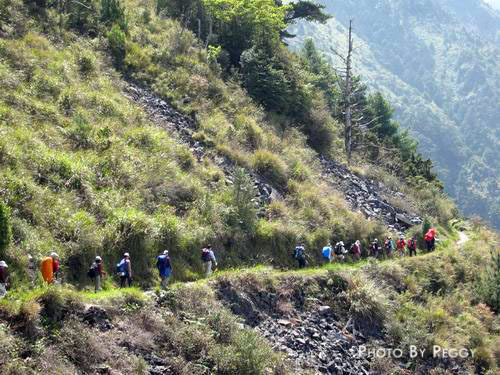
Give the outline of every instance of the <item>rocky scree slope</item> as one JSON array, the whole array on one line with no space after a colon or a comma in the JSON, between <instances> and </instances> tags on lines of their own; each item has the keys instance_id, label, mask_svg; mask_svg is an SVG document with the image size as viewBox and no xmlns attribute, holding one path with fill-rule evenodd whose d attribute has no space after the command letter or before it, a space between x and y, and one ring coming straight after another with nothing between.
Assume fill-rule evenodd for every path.
<instances>
[{"instance_id":1,"label":"rocky scree slope","mask_svg":"<svg viewBox=\"0 0 500 375\"><path fill-rule=\"evenodd\" d=\"M270 341L273 349L284 353L296 369L311 370L315 373L334 374L367 374L370 367L369 360L365 357L359 354L359 346L367 342L366 338L359 331L355 337L352 333L353 325L342 325L338 317L334 313L332 308L319 298L305 291L309 286L317 283L323 288L333 290L332 286L327 285L325 279L305 280L302 286L298 280L284 278L279 282L292 287L286 292L280 292L272 288L268 290L258 289L251 285L243 287L236 285L227 280L219 279L215 285L218 298L235 314L243 318L246 323Z\"/></svg>"}]
</instances>

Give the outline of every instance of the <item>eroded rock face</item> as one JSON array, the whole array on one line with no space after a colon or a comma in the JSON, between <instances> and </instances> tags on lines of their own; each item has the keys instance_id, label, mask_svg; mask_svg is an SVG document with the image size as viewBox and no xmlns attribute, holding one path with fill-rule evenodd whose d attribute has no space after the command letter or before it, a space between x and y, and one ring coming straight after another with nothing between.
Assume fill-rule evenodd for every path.
<instances>
[{"instance_id":1,"label":"eroded rock face","mask_svg":"<svg viewBox=\"0 0 500 375\"><path fill-rule=\"evenodd\" d=\"M310 289L330 288L333 294L337 292L325 280L312 278L299 281L292 279L280 280L289 287L277 289L273 286L259 287L256 282L249 280L242 285L236 284L230 280L218 280L214 286L218 297L233 313L241 317L246 324L252 327L270 342L274 350L284 353L299 374L301 370L319 374L367 374L370 367L369 359L359 352L359 346L365 344L367 340L360 331L353 332L352 324L342 324L331 306L323 298L317 298L306 291Z\"/></svg>"},{"instance_id":2,"label":"eroded rock face","mask_svg":"<svg viewBox=\"0 0 500 375\"><path fill-rule=\"evenodd\" d=\"M323 167L323 178L337 189L343 192L346 199L353 209L360 211L368 218L378 219L388 225L389 229L401 232L414 225L420 224L423 221L415 214L393 206L386 201L382 196L389 196L405 200L405 197L403 193L391 190L379 182L362 177L356 175L346 168L331 160L320 158L321 163Z\"/></svg>"},{"instance_id":3,"label":"eroded rock face","mask_svg":"<svg viewBox=\"0 0 500 375\"><path fill-rule=\"evenodd\" d=\"M93 306L88 306L85 310L82 315L82 320L91 326L95 327L101 331L107 331L112 329L113 325L111 324L111 320L107 312L104 308L97 306L91 305Z\"/></svg>"}]
</instances>

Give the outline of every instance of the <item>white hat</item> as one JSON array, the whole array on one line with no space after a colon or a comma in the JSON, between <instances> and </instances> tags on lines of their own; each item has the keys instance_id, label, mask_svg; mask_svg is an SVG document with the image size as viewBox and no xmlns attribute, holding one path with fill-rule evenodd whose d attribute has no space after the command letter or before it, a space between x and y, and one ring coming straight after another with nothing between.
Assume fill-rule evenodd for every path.
<instances>
[{"instance_id":1,"label":"white hat","mask_svg":"<svg viewBox=\"0 0 500 375\"><path fill-rule=\"evenodd\" d=\"M59 257L57 253L55 252L53 252L49 255L52 257Z\"/></svg>"},{"instance_id":2,"label":"white hat","mask_svg":"<svg viewBox=\"0 0 500 375\"><path fill-rule=\"evenodd\" d=\"M8 266L5 261L0 261L0 267L4 267L8 268Z\"/></svg>"},{"instance_id":3,"label":"white hat","mask_svg":"<svg viewBox=\"0 0 500 375\"><path fill-rule=\"evenodd\" d=\"M130 257L129 253L127 251L125 254L124 252L124 257Z\"/></svg>"},{"instance_id":4,"label":"white hat","mask_svg":"<svg viewBox=\"0 0 500 375\"><path fill-rule=\"evenodd\" d=\"M163 253L163 255L168 255L169 251L168 253L168 250L165 250Z\"/></svg>"},{"instance_id":5,"label":"white hat","mask_svg":"<svg viewBox=\"0 0 500 375\"><path fill-rule=\"evenodd\" d=\"M102 258L100 256L96 256L95 260L98 261L102 261Z\"/></svg>"},{"instance_id":6,"label":"white hat","mask_svg":"<svg viewBox=\"0 0 500 375\"><path fill-rule=\"evenodd\" d=\"M343 246L344 245L343 241L340 241L339 244Z\"/></svg>"}]
</instances>

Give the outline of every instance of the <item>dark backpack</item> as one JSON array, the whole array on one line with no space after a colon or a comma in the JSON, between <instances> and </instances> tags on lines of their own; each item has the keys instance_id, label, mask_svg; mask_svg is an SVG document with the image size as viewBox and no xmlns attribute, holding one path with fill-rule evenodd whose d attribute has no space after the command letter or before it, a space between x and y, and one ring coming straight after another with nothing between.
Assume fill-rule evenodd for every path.
<instances>
[{"instance_id":1,"label":"dark backpack","mask_svg":"<svg viewBox=\"0 0 500 375\"><path fill-rule=\"evenodd\" d=\"M207 262L211 260L210 254L210 250L206 248L203 248L201 252L201 259L203 262Z\"/></svg>"},{"instance_id":2,"label":"dark backpack","mask_svg":"<svg viewBox=\"0 0 500 375\"><path fill-rule=\"evenodd\" d=\"M335 248L335 254L338 255L342 255L343 253L343 246L339 244L337 244Z\"/></svg>"},{"instance_id":3,"label":"dark backpack","mask_svg":"<svg viewBox=\"0 0 500 375\"><path fill-rule=\"evenodd\" d=\"M295 259L299 259L304 257L304 248L301 246L297 246L295 249L294 253L294 257Z\"/></svg>"},{"instance_id":4,"label":"dark backpack","mask_svg":"<svg viewBox=\"0 0 500 375\"><path fill-rule=\"evenodd\" d=\"M97 265L96 263L93 263L89 269L87 273L87 276L90 278L95 278L97 275L98 274Z\"/></svg>"}]
</instances>

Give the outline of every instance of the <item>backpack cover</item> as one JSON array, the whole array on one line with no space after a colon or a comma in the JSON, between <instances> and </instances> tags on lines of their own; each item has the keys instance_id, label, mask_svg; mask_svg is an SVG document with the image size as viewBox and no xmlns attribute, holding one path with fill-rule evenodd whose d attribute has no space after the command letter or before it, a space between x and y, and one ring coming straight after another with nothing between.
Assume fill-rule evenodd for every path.
<instances>
[{"instance_id":1,"label":"backpack cover","mask_svg":"<svg viewBox=\"0 0 500 375\"><path fill-rule=\"evenodd\" d=\"M116 273L121 274L126 274L127 270L126 267L126 263L125 259L122 259L116 266Z\"/></svg>"},{"instance_id":2,"label":"backpack cover","mask_svg":"<svg viewBox=\"0 0 500 375\"><path fill-rule=\"evenodd\" d=\"M322 254L324 258L328 258L328 259L330 258L331 248L327 246L325 246L322 251Z\"/></svg>"}]
</instances>

